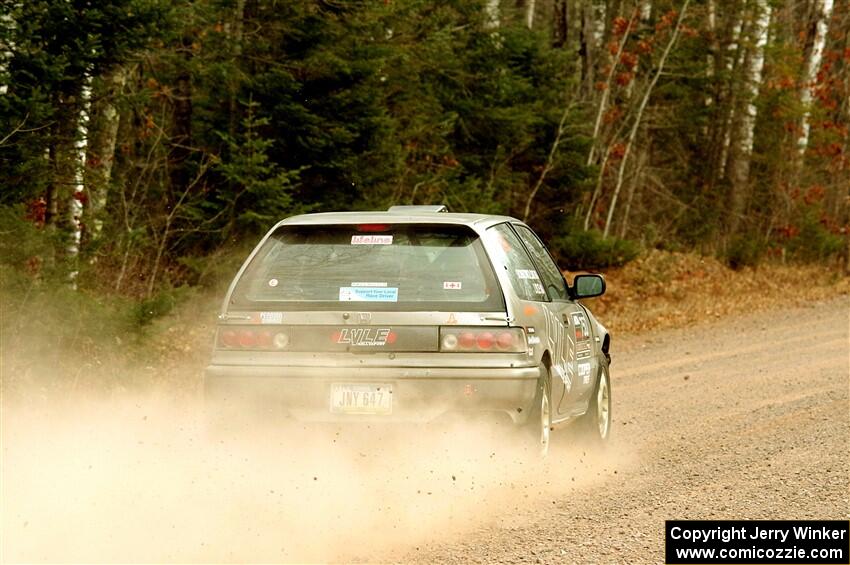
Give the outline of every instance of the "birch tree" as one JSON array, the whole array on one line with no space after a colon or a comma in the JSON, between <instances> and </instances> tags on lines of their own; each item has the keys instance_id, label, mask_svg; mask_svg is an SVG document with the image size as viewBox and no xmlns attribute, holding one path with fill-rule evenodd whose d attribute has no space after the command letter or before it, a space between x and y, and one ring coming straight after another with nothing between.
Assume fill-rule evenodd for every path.
<instances>
[{"instance_id":1,"label":"birch tree","mask_svg":"<svg viewBox=\"0 0 850 565\"><path fill-rule=\"evenodd\" d=\"M810 119L812 100L812 92L821 63L829 27L833 6L833 0L815 0L815 13L813 45L805 65L799 96L802 108L802 114L799 135L797 139L797 149L801 158L808 148L810 130Z\"/></svg>"},{"instance_id":2,"label":"birch tree","mask_svg":"<svg viewBox=\"0 0 850 565\"><path fill-rule=\"evenodd\" d=\"M734 156L730 171L730 201L728 223L729 232L732 236L737 233L742 218L747 206L750 192L750 181L749 177L757 112L756 102L761 86L765 57L765 47L767 43L772 10L768 0L755 0L753 6L755 10L751 38L753 45L747 56L742 88L742 112L735 133Z\"/></svg>"},{"instance_id":3,"label":"birch tree","mask_svg":"<svg viewBox=\"0 0 850 565\"><path fill-rule=\"evenodd\" d=\"M678 39L683 22L690 4L690 0L685 0L679 12L675 26L672 31L671 36L662 54L655 72L644 92L632 125L625 143L625 150L618 169L616 181L603 232L603 237L607 237L611 228L612 221L621 189L623 184L626 167L639 129L642 124L642 117L652 93L663 71L671 51Z\"/></svg>"},{"instance_id":4,"label":"birch tree","mask_svg":"<svg viewBox=\"0 0 850 565\"><path fill-rule=\"evenodd\" d=\"M533 29L534 20L535 16L536 0L526 0L524 17L526 26L529 30Z\"/></svg>"},{"instance_id":5,"label":"birch tree","mask_svg":"<svg viewBox=\"0 0 850 565\"><path fill-rule=\"evenodd\" d=\"M88 127L88 141L85 164L85 186L88 196L83 218L83 245L97 241L102 234L104 221L103 216L107 206L118 134L120 118L117 101L126 82L128 71L124 65L115 65L97 79L93 89L93 96Z\"/></svg>"},{"instance_id":6,"label":"birch tree","mask_svg":"<svg viewBox=\"0 0 850 565\"><path fill-rule=\"evenodd\" d=\"M497 29L500 25L500 0L486 0L485 13L486 17L485 24L485 28L490 29Z\"/></svg>"}]
</instances>

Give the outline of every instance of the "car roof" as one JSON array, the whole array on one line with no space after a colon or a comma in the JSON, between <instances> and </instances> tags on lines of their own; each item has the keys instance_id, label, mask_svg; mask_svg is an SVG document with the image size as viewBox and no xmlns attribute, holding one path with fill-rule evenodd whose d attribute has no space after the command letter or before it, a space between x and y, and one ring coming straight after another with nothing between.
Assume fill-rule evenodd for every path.
<instances>
[{"instance_id":1,"label":"car roof","mask_svg":"<svg viewBox=\"0 0 850 565\"><path fill-rule=\"evenodd\" d=\"M485 228L493 225L510 221L519 222L515 217L485 214L433 212L409 212L365 211L357 212L331 212L306 214L294 216L281 221L275 227L282 225L313 225L336 224L369 223L416 223L439 224L460 224L475 228Z\"/></svg>"}]
</instances>

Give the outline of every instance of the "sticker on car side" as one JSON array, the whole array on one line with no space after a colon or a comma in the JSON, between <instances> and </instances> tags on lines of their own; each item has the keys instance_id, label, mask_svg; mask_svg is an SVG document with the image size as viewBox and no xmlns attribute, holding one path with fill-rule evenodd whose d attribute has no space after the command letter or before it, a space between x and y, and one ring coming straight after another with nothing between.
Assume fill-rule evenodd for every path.
<instances>
[{"instance_id":1,"label":"sticker on car side","mask_svg":"<svg viewBox=\"0 0 850 565\"><path fill-rule=\"evenodd\" d=\"M534 280L539 280L539 276L537 272L533 270L529 269L516 269L515 271L519 279Z\"/></svg>"},{"instance_id":2,"label":"sticker on car side","mask_svg":"<svg viewBox=\"0 0 850 565\"><path fill-rule=\"evenodd\" d=\"M283 312L277 311L273 312L260 312L260 324L283 324Z\"/></svg>"},{"instance_id":3,"label":"sticker on car side","mask_svg":"<svg viewBox=\"0 0 850 565\"><path fill-rule=\"evenodd\" d=\"M578 376L581 380L583 385L588 385L590 382L591 366L590 362L578 363Z\"/></svg>"}]
</instances>

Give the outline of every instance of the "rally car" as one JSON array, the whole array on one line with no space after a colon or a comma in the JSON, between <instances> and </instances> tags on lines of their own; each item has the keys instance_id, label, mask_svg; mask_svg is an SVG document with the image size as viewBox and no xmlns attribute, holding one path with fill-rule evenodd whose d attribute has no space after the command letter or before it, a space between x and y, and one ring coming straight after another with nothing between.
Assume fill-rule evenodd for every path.
<instances>
[{"instance_id":1,"label":"rally car","mask_svg":"<svg viewBox=\"0 0 850 565\"><path fill-rule=\"evenodd\" d=\"M570 286L537 235L524 223L512 217L447 212L443 206L395 206L384 212L317 213L290 217L276 224L251 252L230 285L222 304L211 363L205 370L205 393L210 410L269 411L304 422L430 422L451 414L493 414L526 431L543 454L548 450L552 428L574 421L592 442L606 442L611 428L610 339L606 329L579 300L603 294L606 282L600 275L577 275Z\"/></svg>"}]
</instances>

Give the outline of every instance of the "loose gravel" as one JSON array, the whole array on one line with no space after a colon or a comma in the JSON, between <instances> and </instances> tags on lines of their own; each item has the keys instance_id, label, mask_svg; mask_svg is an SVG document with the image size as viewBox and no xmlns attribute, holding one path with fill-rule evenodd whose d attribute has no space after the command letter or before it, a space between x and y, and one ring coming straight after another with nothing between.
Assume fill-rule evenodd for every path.
<instances>
[{"instance_id":1,"label":"loose gravel","mask_svg":"<svg viewBox=\"0 0 850 565\"><path fill-rule=\"evenodd\" d=\"M608 453L625 464L614 462L600 480L574 488L568 486L505 516L451 541L435 539L400 557L399 561L457 563L663 563L665 519L850 519L850 337L850 300L844 299L723 319L686 330L656 332L613 341L612 375L615 425ZM576 450L564 444L574 439L563 432L557 435L562 450ZM556 456L550 464L563 464Z\"/></svg>"}]
</instances>

